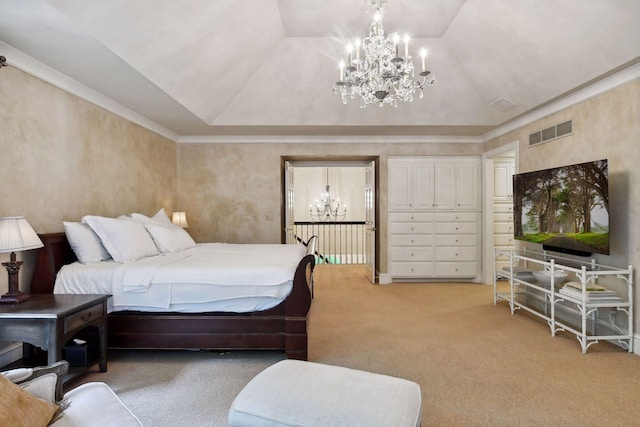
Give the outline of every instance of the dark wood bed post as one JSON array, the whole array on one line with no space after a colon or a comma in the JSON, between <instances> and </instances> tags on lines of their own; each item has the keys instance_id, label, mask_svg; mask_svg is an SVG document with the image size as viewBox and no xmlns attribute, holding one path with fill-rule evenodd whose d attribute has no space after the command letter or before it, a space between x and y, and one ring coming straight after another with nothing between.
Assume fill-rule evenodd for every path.
<instances>
[{"instance_id":1,"label":"dark wood bed post","mask_svg":"<svg viewBox=\"0 0 640 427\"><path fill-rule=\"evenodd\" d=\"M285 301L267 311L246 313L226 313L222 312L200 313L183 313L113 312L108 315L108 344L110 348L151 349L187 349L234 350L284 350L288 358L307 360L307 320L312 298L311 287L311 277L315 263L314 255L306 255L299 263L294 276L292 291ZM36 264L31 285L31 293L53 293L56 275L62 266L75 261L76 257L68 243L65 232L39 235L44 245L37 253Z\"/></svg>"},{"instance_id":2,"label":"dark wood bed post","mask_svg":"<svg viewBox=\"0 0 640 427\"><path fill-rule=\"evenodd\" d=\"M288 358L292 359L307 360L308 343L307 328L308 313L311 305L312 298L311 283L313 271L315 264L315 256L311 254L307 254L303 259L298 266L294 278L294 285L291 293L284 302L285 306L285 351ZM303 283L307 286L296 286L295 283Z\"/></svg>"}]
</instances>

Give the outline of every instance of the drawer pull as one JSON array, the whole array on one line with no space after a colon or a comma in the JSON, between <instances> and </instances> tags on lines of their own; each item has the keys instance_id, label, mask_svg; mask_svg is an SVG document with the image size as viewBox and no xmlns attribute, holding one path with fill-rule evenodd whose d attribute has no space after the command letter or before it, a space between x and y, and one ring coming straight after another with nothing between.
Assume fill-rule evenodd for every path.
<instances>
[{"instance_id":1,"label":"drawer pull","mask_svg":"<svg viewBox=\"0 0 640 427\"><path fill-rule=\"evenodd\" d=\"M85 316L81 316L80 319L84 322L88 321L91 317L92 316L92 312L88 312Z\"/></svg>"}]
</instances>

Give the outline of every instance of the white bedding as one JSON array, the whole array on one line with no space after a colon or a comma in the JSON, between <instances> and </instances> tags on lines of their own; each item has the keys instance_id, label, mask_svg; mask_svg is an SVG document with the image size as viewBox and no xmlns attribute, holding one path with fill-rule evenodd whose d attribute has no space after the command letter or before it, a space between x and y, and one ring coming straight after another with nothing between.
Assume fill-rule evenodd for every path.
<instances>
[{"instance_id":1,"label":"white bedding","mask_svg":"<svg viewBox=\"0 0 640 427\"><path fill-rule=\"evenodd\" d=\"M123 264L110 261L81 264L77 262L64 266L57 275L54 293L78 293L111 294L109 311L135 310L140 311L155 311L202 312L211 311L244 312L265 310L279 304L291 291L295 271L300 260L305 254L305 247L301 245L204 243L183 251L158 255Z\"/></svg>"}]
</instances>

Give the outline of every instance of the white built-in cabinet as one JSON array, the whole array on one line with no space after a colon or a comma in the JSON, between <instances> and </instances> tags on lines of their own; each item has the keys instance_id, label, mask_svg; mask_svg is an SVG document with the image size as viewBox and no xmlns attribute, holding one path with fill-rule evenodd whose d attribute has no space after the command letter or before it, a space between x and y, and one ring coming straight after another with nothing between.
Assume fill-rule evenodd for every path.
<instances>
[{"instance_id":1,"label":"white built-in cabinet","mask_svg":"<svg viewBox=\"0 0 640 427\"><path fill-rule=\"evenodd\" d=\"M460 160L453 158L446 160L438 160L431 158L389 158L388 162L389 190L389 211L408 210L479 210L480 160L475 158Z\"/></svg>"},{"instance_id":2,"label":"white built-in cabinet","mask_svg":"<svg viewBox=\"0 0 640 427\"><path fill-rule=\"evenodd\" d=\"M494 175L493 216L493 246L500 251L505 252L515 249L513 204L513 176L515 172L515 158L512 154L511 156L498 157L494 159ZM500 269L509 265L508 260L503 258L497 261L497 268Z\"/></svg>"},{"instance_id":3,"label":"white built-in cabinet","mask_svg":"<svg viewBox=\"0 0 640 427\"><path fill-rule=\"evenodd\" d=\"M478 157L388 157L388 215L389 273L392 279L413 278L474 278L479 274L480 256L480 207L481 163Z\"/></svg>"}]
</instances>

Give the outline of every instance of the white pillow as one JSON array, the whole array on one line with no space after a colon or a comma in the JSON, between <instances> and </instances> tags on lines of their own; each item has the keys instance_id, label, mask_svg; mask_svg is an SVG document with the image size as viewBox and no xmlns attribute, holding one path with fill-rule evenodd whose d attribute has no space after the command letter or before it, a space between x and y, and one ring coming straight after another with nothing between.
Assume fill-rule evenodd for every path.
<instances>
[{"instance_id":1,"label":"white pillow","mask_svg":"<svg viewBox=\"0 0 640 427\"><path fill-rule=\"evenodd\" d=\"M195 246L195 242L187 232L179 226L171 225L161 225L153 223L147 223L145 226L147 230L151 235L160 252L165 253L173 253L187 249Z\"/></svg>"},{"instance_id":2,"label":"white pillow","mask_svg":"<svg viewBox=\"0 0 640 427\"><path fill-rule=\"evenodd\" d=\"M83 219L101 239L102 243L113 259L117 262L123 263L158 254L158 250L151 237L142 224L135 221L101 217L99 216L85 216Z\"/></svg>"},{"instance_id":3,"label":"white pillow","mask_svg":"<svg viewBox=\"0 0 640 427\"><path fill-rule=\"evenodd\" d=\"M84 264L88 262L100 262L111 258L111 257L101 242L97 234L93 231L89 225L77 222L63 222L67 239L79 262Z\"/></svg>"},{"instance_id":4,"label":"white pillow","mask_svg":"<svg viewBox=\"0 0 640 427\"><path fill-rule=\"evenodd\" d=\"M172 223L168 216L162 207L153 217L149 217L145 215L138 213L132 213L131 216L134 220L141 222L145 224L150 223L156 223L166 225L172 225Z\"/></svg>"},{"instance_id":5,"label":"white pillow","mask_svg":"<svg viewBox=\"0 0 640 427\"><path fill-rule=\"evenodd\" d=\"M172 225L172 221L166 213L163 207L151 218L153 219L168 225Z\"/></svg>"}]
</instances>

